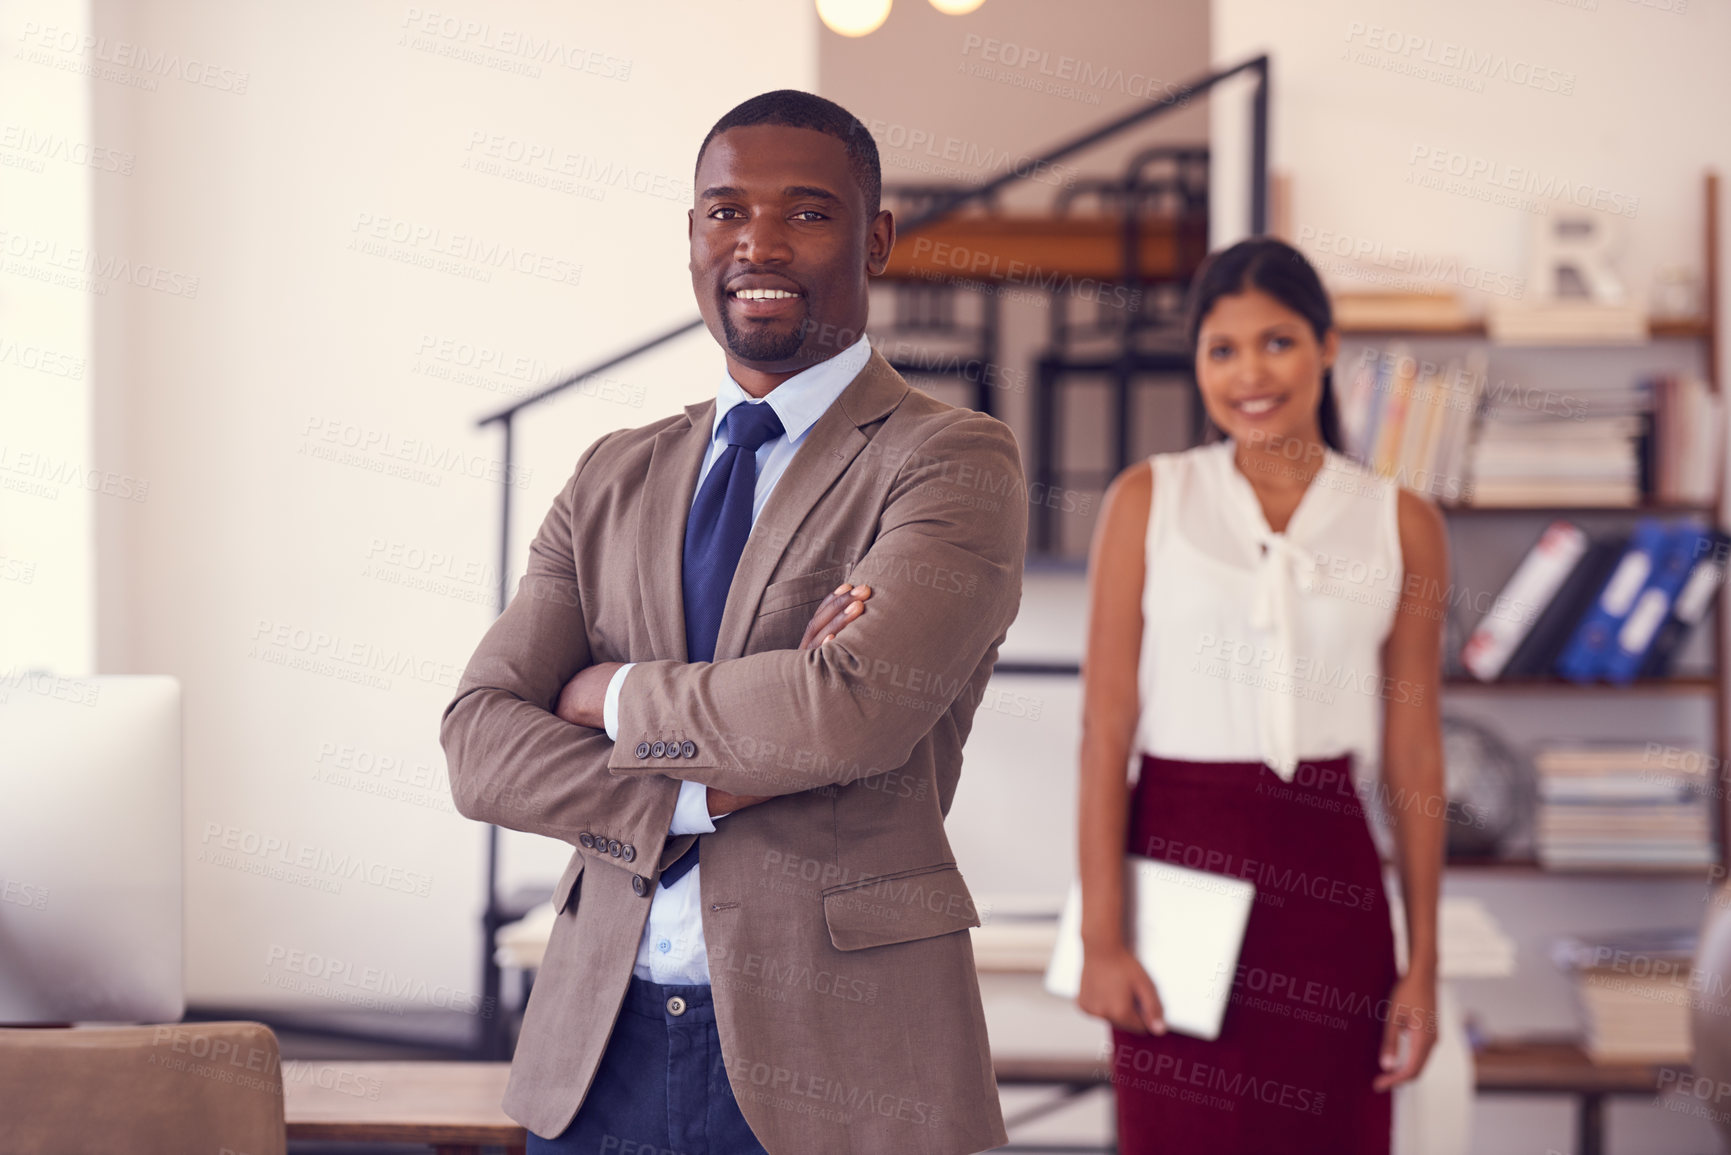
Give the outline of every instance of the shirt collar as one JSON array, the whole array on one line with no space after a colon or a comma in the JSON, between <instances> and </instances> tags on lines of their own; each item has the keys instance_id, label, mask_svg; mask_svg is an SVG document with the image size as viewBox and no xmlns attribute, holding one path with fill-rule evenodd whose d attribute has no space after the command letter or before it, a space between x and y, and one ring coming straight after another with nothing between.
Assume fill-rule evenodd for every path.
<instances>
[{"instance_id":1,"label":"shirt collar","mask_svg":"<svg viewBox=\"0 0 1731 1155\"><path fill-rule=\"evenodd\" d=\"M765 399L782 423L788 442L797 446L810 428L854 379L869 360L871 351L867 338L862 335L855 343L837 354L790 377L770 392ZM726 414L734 405L756 401L724 370L722 382L718 390L711 440L716 439Z\"/></svg>"}]
</instances>

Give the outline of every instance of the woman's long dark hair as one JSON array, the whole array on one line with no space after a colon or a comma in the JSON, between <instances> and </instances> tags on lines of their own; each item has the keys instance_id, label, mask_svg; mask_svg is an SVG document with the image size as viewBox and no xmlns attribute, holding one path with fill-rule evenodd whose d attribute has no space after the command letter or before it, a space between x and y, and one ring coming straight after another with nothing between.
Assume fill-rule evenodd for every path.
<instances>
[{"instance_id":1,"label":"woman's long dark hair","mask_svg":"<svg viewBox=\"0 0 1731 1155\"><path fill-rule=\"evenodd\" d=\"M1316 271L1300 251L1285 242L1271 237L1258 237L1242 241L1210 255L1199 270L1190 290L1186 323L1187 340L1192 366L1197 353L1200 327L1220 297L1255 290L1263 292L1306 319L1320 343L1333 326L1332 303ZM1331 367L1322 374L1322 394L1317 414L1322 440L1331 450L1346 452ZM1198 405L1202 401L1198 384Z\"/></svg>"}]
</instances>

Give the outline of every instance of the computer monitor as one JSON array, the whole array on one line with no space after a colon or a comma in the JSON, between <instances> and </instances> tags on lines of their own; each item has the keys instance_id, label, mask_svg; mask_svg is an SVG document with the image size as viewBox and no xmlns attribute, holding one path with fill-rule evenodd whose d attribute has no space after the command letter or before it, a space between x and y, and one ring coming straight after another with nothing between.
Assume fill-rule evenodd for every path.
<instances>
[{"instance_id":1,"label":"computer monitor","mask_svg":"<svg viewBox=\"0 0 1731 1155\"><path fill-rule=\"evenodd\" d=\"M181 696L178 679L164 676L109 676L73 679L46 674L0 671L0 1025L96 1022L177 1022L184 1013L182 910Z\"/></svg>"}]
</instances>

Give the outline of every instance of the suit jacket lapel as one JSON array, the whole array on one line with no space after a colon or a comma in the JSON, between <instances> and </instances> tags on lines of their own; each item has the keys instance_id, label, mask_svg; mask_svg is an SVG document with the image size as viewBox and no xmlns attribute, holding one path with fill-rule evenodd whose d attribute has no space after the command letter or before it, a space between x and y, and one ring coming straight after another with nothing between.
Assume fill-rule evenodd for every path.
<instances>
[{"instance_id":1,"label":"suit jacket lapel","mask_svg":"<svg viewBox=\"0 0 1731 1155\"><path fill-rule=\"evenodd\" d=\"M696 478L711 437L714 400L686 407L688 425L673 424L656 436L645 478L636 559L644 616L653 652L644 658L687 661L683 607L682 558L686 524L695 493Z\"/></svg>"},{"instance_id":2,"label":"suit jacket lapel","mask_svg":"<svg viewBox=\"0 0 1731 1155\"><path fill-rule=\"evenodd\" d=\"M716 659L741 656L769 577L815 505L871 440L861 430L893 410L910 388L874 349L866 365L811 428L756 519L732 581L717 640Z\"/></svg>"}]
</instances>

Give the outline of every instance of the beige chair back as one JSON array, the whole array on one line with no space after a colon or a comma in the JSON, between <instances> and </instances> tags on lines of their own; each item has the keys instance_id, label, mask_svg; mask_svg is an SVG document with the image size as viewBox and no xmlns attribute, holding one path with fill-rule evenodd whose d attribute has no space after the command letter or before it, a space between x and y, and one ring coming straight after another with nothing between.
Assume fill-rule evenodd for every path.
<instances>
[{"instance_id":1,"label":"beige chair back","mask_svg":"<svg viewBox=\"0 0 1731 1155\"><path fill-rule=\"evenodd\" d=\"M0 1029L0 1155L287 1155L279 1048L274 1034L263 1023L213 1022L124 1027Z\"/></svg>"}]
</instances>

